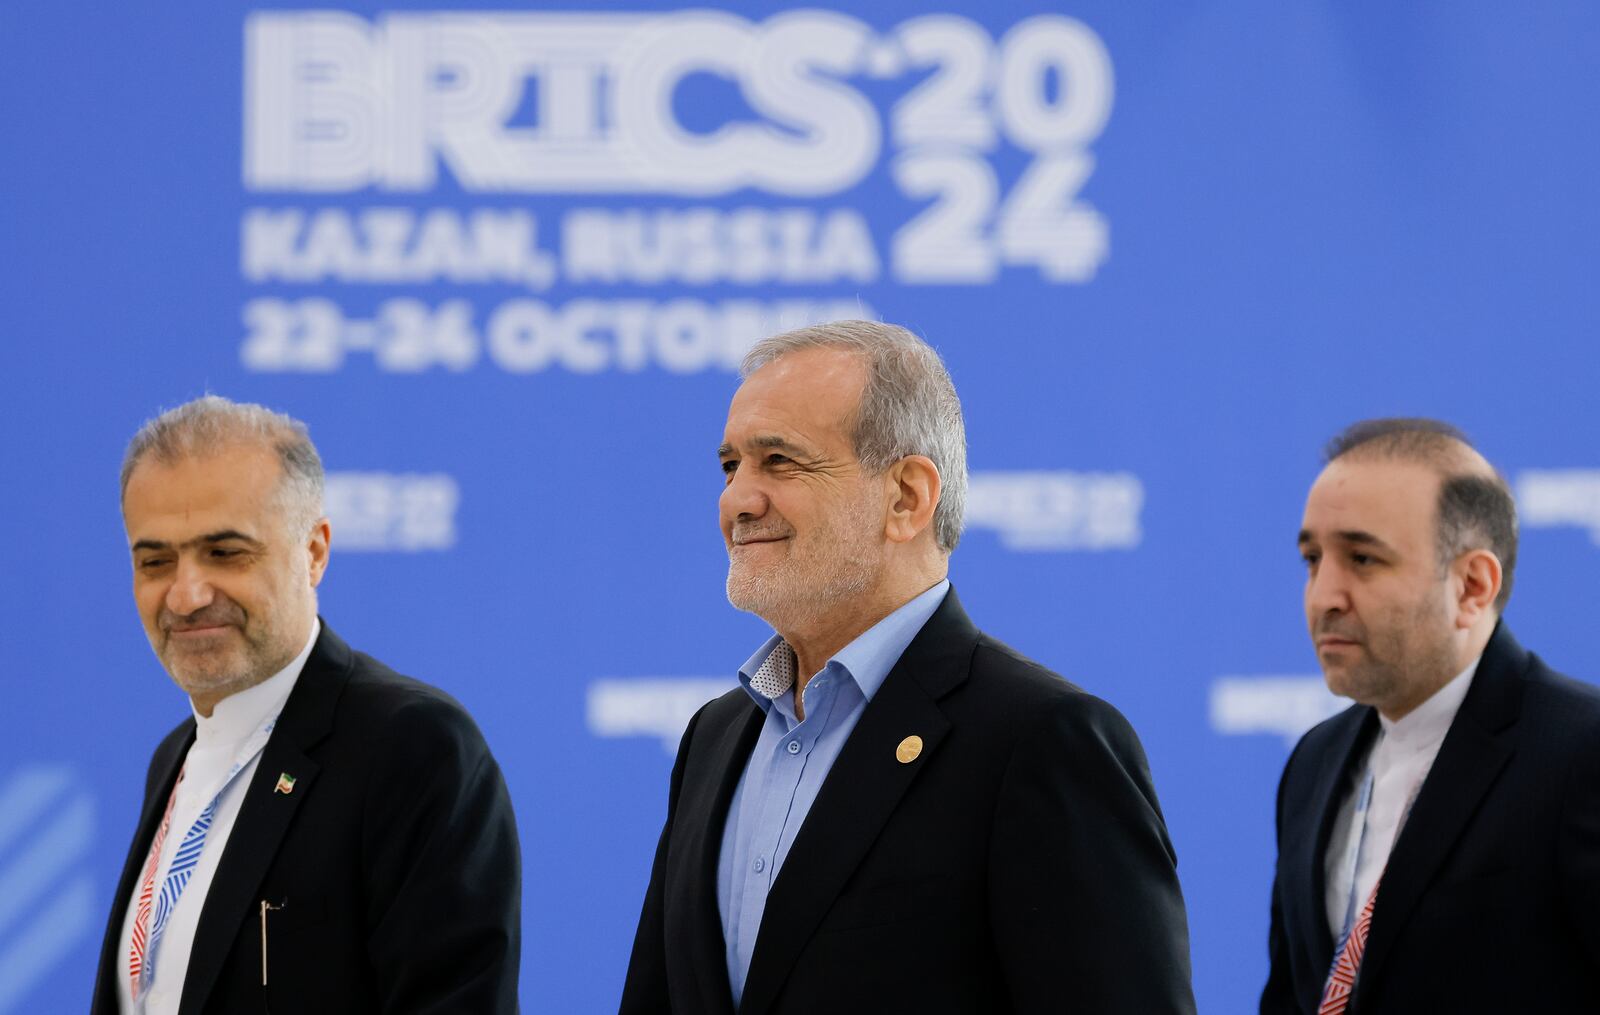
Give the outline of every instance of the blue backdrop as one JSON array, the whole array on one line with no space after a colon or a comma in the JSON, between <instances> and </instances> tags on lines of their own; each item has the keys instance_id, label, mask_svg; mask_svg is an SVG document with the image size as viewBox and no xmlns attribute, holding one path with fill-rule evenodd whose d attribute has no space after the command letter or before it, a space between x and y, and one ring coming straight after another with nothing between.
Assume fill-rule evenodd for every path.
<instances>
[{"instance_id":1,"label":"blue backdrop","mask_svg":"<svg viewBox=\"0 0 1600 1015\"><path fill-rule=\"evenodd\" d=\"M1273 788L1294 734L1329 709L1302 626L1294 535L1321 441L1351 419L1378 414L1438 415L1460 423L1513 480L1524 514L1522 569L1508 617L1523 641L1578 676L1600 675L1600 647L1586 623L1600 531L1600 429L1594 416L1600 156L1594 124L1600 15L1591 4L1143 3L881 3L855 13L754 2L686 11L661 3L463 13L400 2L319 11L229 4L112 5L33 1L0 8L0 291L5 343L0 666L9 734L0 744L0 1012L82 1010L152 745L187 707L147 649L132 607L114 477L124 441L147 415L208 390L275 406L309 421L329 468L335 550L322 611L349 642L456 694L476 714L510 781L526 849L524 1003L532 1011L599 1013L615 1005L665 798L670 748L689 710L724 686L766 630L724 602L715 452L741 349L776 328L836 316L877 316L916 328L946 356L969 415L972 523L951 567L965 604L987 629L1119 706L1142 734L1180 859L1202 1009L1247 1011L1264 977Z\"/></svg>"}]
</instances>

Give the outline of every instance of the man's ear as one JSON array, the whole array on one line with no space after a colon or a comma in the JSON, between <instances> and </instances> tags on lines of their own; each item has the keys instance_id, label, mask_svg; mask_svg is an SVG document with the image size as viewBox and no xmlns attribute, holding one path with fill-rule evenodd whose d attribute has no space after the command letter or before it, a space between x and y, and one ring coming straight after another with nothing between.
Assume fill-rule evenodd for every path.
<instances>
[{"instance_id":1,"label":"man's ear","mask_svg":"<svg viewBox=\"0 0 1600 1015\"><path fill-rule=\"evenodd\" d=\"M322 517L314 524L307 536L307 550L309 561L309 575L311 588L317 588L327 568L330 550L331 528L328 518Z\"/></svg>"},{"instance_id":2,"label":"man's ear","mask_svg":"<svg viewBox=\"0 0 1600 1015\"><path fill-rule=\"evenodd\" d=\"M1457 627L1470 627L1486 614L1493 612L1503 581L1502 566L1496 555L1487 549L1478 549L1466 553L1457 559L1452 568L1457 584Z\"/></svg>"},{"instance_id":3,"label":"man's ear","mask_svg":"<svg viewBox=\"0 0 1600 1015\"><path fill-rule=\"evenodd\" d=\"M889 499L885 535L893 543L907 543L930 526L941 491L941 481L938 470L930 458L920 455L911 455L900 459L889 468L885 479Z\"/></svg>"}]
</instances>

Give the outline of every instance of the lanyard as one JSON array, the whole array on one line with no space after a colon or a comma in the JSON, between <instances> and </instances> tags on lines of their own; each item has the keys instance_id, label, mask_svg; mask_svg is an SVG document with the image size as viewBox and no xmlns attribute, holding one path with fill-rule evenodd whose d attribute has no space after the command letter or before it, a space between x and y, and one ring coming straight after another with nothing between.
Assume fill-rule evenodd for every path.
<instances>
[{"instance_id":1,"label":"lanyard","mask_svg":"<svg viewBox=\"0 0 1600 1015\"><path fill-rule=\"evenodd\" d=\"M1359 788L1353 822L1359 822L1359 830L1352 837L1346 853L1345 867L1349 872L1350 886L1339 938L1341 945L1348 936L1356 915L1358 902L1356 893L1360 860L1367 836L1367 819L1376 778L1370 763Z\"/></svg>"},{"instance_id":2,"label":"lanyard","mask_svg":"<svg viewBox=\"0 0 1600 1015\"><path fill-rule=\"evenodd\" d=\"M1367 836L1367 822L1375 780L1374 770L1369 759L1367 771L1358 792L1355 819L1362 823L1347 851L1350 883L1342 928L1335 952L1335 960L1342 951L1364 900L1357 897L1359 865ZM1411 785L1391 845L1391 851L1398 840L1432 765L1431 760Z\"/></svg>"},{"instance_id":3,"label":"lanyard","mask_svg":"<svg viewBox=\"0 0 1600 1015\"><path fill-rule=\"evenodd\" d=\"M263 751L278 718L276 714L270 717L247 738L236 753L232 763L212 793L209 802L187 831L173 855L161 884L159 896L156 900L143 972L134 986L136 1000L141 1000L155 980L158 949L168 922L194 872L207 843L207 839L220 799L237 777Z\"/></svg>"}]
</instances>

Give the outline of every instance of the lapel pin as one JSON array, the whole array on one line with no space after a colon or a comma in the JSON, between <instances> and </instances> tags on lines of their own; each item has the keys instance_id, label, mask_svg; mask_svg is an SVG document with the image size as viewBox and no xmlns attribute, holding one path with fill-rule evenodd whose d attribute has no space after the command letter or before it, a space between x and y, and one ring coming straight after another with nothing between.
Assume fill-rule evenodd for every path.
<instances>
[{"instance_id":1,"label":"lapel pin","mask_svg":"<svg viewBox=\"0 0 1600 1015\"><path fill-rule=\"evenodd\" d=\"M896 748L895 755L898 761L903 764L908 764L917 759L923 749L923 742L919 735L911 735L903 739Z\"/></svg>"},{"instance_id":2,"label":"lapel pin","mask_svg":"<svg viewBox=\"0 0 1600 1015\"><path fill-rule=\"evenodd\" d=\"M285 771L280 775L273 792L288 795L292 793L296 782L296 778Z\"/></svg>"}]
</instances>

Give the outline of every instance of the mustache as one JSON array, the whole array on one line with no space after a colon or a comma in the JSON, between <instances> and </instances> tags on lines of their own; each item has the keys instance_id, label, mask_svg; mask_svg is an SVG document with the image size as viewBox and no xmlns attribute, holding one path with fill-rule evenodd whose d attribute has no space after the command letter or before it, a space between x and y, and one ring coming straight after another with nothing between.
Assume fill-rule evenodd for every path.
<instances>
[{"instance_id":1,"label":"mustache","mask_svg":"<svg viewBox=\"0 0 1600 1015\"><path fill-rule=\"evenodd\" d=\"M730 537L732 544L738 545L746 542L788 537L793 535L792 531L785 528L766 527L751 525L743 525L736 524L731 528Z\"/></svg>"},{"instance_id":2,"label":"mustache","mask_svg":"<svg viewBox=\"0 0 1600 1015\"><path fill-rule=\"evenodd\" d=\"M1332 637L1358 642L1364 641L1364 632L1359 624L1328 618L1323 618L1317 622L1313 629L1313 638Z\"/></svg>"},{"instance_id":3,"label":"mustache","mask_svg":"<svg viewBox=\"0 0 1600 1015\"><path fill-rule=\"evenodd\" d=\"M163 607L158 615L158 626L164 632L170 633L215 626L231 626L242 627L245 619L243 609L230 600L213 601L213 603L188 615L180 615L172 612Z\"/></svg>"}]
</instances>

